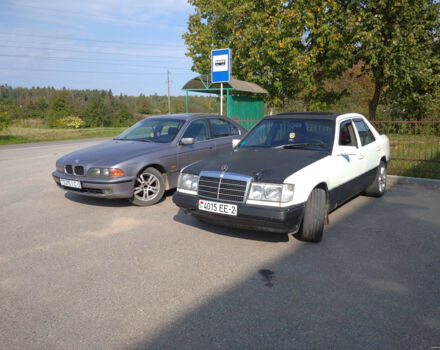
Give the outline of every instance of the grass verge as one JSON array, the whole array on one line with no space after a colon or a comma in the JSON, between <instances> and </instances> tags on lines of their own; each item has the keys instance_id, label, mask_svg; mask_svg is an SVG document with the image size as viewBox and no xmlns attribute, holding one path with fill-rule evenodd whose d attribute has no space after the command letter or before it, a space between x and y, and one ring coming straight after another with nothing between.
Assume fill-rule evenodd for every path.
<instances>
[{"instance_id":1,"label":"grass verge","mask_svg":"<svg viewBox=\"0 0 440 350\"><path fill-rule=\"evenodd\" d=\"M440 179L440 137L429 135L425 136L421 135L403 135L389 134L390 141L391 161L388 170L390 174L406 176Z\"/></svg>"},{"instance_id":2,"label":"grass verge","mask_svg":"<svg viewBox=\"0 0 440 350\"><path fill-rule=\"evenodd\" d=\"M25 143L42 142L63 140L84 139L88 138L111 137L116 136L126 129L126 127L109 127L95 128L73 129L55 129L35 128L11 127L0 132L0 145L4 145Z\"/></svg>"}]
</instances>

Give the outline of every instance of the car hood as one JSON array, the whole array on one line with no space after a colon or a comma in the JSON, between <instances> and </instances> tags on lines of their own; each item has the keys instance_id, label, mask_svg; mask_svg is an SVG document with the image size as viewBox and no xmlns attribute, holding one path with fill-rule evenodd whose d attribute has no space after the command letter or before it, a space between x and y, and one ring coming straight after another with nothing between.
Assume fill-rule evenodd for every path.
<instances>
[{"instance_id":1,"label":"car hood","mask_svg":"<svg viewBox=\"0 0 440 350\"><path fill-rule=\"evenodd\" d=\"M329 152L321 151L286 149L264 148L240 148L230 152L226 152L212 158L206 159L191 165L183 171L194 174L198 174L202 171L217 171L222 172L227 167L226 173L232 173L241 174L253 177L254 181L270 183L283 183L286 178L292 174L313 163L327 156Z\"/></svg>"},{"instance_id":2,"label":"car hood","mask_svg":"<svg viewBox=\"0 0 440 350\"><path fill-rule=\"evenodd\" d=\"M99 144L76 151L61 157L58 161L65 164L98 165L103 165L110 166L113 164L117 164L144 154L151 153L168 146L168 144L163 144L151 142L131 141L111 140Z\"/></svg>"}]
</instances>

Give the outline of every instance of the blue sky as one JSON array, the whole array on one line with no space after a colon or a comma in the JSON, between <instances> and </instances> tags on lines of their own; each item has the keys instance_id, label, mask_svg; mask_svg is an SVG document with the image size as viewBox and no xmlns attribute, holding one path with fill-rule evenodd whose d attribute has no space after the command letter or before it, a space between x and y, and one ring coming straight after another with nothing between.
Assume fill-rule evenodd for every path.
<instances>
[{"instance_id":1,"label":"blue sky","mask_svg":"<svg viewBox=\"0 0 440 350\"><path fill-rule=\"evenodd\" d=\"M185 45L181 37L186 28L188 17L193 10L186 0L77 0L73 1L51 0L0 0L0 84L7 84L14 87L51 86L58 88L66 87L73 89L110 89L116 94L138 95L142 93L147 95L156 93L160 95L167 94L167 69L170 73L172 95L182 95L181 87L196 74L190 70L192 61L185 55Z\"/></svg>"}]
</instances>

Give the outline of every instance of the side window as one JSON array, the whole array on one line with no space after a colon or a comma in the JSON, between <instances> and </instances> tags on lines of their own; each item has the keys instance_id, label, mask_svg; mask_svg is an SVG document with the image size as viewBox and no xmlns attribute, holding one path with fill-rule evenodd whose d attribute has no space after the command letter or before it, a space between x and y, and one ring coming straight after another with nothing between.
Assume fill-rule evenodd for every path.
<instances>
[{"instance_id":1,"label":"side window","mask_svg":"<svg viewBox=\"0 0 440 350\"><path fill-rule=\"evenodd\" d=\"M209 119L213 132L213 136L216 138L223 137L231 135L230 134L228 123L228 122L222 119Z\"/></svg>"},{"instance_id":2,"label":"side window","mask_svg":"<svg viewBox=\"0 0 440 350\"><path fill-rule=\"evenodd\" d=\"M362 146L368 145L369 144L375 141L375 138L373 134L366 124L365 124L363 120L359 119L354 121L356 128L358 132L359 136Z\"/></svg>"},{"instance_id":3,"label":"side window","mask_svg":"<svg viewBox=\"0 0 440 350\"><path fill-rule=\"evenodd\" d=\"M232 123L228 122L229 126L229 127L231 131L230 135L240 135L239 129Z\"/></svg>"},{"instance_id":4,"label":"side window","mask_svg":"<svg viewBox=\"0 0 440 350\"><path fill-rule=\"evenodd\" d=\"M210 138L210 134L208 125L206 120L204 119L197 119L199 120L192 121L186 130L182 138L194 138L195 142L207 140Z\"/></svg>"},{"instance_id":5,"label":"side window","mask_svg":"<svg viewBox=\"0 0 440 350\"><path fill-rule=\"evenodd\" d=\"M357 143L356 136L354 130L353 123L350 121L341 124L340 129L339 141L339 145L344 146L353 146L357 147Z\"/></svg>"}]
</instances>

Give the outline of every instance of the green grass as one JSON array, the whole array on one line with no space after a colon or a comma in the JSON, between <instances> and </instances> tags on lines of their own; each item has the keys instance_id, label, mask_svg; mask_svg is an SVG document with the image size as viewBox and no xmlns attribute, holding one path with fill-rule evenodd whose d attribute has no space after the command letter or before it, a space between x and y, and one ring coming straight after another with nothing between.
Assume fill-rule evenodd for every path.
<instances>
[{"instance_id":1,"label":"green grass","mask_svg":"<svg viewBox=\"0 0 440 350\"><path fill-rule=\"evenodd\" d=\"M127 128L125 127L109 127L95 128L73 129L60 129L38 128L10 127L10 128L0 131L0 145L4 145L24 143L42 142L64 140L83 139L105 137L112 137L118 135Z\"/></svg>"},{"instance_id":2,"label":"green grass","mask_svg":"<svg viewBox=\"0 0 440 350\"><path fill-rule=\"evenodd\" d=\"M391 174L418 177L440 179L440 136L402 135L388 134L390 141L391 157L391 161L389 165L388 172Z\"/></svg>"}]
</instances>

